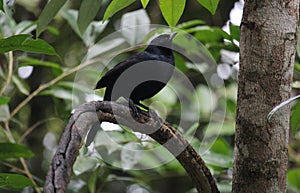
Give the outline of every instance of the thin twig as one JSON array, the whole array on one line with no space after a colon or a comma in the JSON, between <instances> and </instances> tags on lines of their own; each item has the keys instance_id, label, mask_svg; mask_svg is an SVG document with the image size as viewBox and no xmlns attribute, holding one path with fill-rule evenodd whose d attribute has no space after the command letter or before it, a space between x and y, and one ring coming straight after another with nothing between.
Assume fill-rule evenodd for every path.
<instances>
[{"instance_id":1,"label":"thin twig","mask_svg":"<svg viewBox=\"0 0 300 193\"><path fill-rule=\"evenodd\" d=\"M0 163L8 167L9 167L19 173L21 173L26 174L25 170L23 170L9 163L4 162L0 161Z\"/></svg>"},{"instance_id":2,"label":"thin twig","mask_svg":"<svg viewBox=\"0 0 300 193\"><path fill-rule=\"evenodd\" d=\"M9 54L8 72L6 80L0 92L0 96L2 96L9 85L11 81L13 72L13 52L11 51L7 54Z\"/></svg>"},{"instance_id":3,"label":"thin twig","mask_svg":"<svg viewBox=\"0 0 300 193\"><path fill-rule=\"evenodd\" d=\"M24 169L25 173L27 176L31 181L34 185L34 188L37 193L41 193L41 191L38 187L34 179L33 178L33 177L27 166L26 162L25 162L24 158L21 158L19 159Z\"/></svg>"}]
</instances>

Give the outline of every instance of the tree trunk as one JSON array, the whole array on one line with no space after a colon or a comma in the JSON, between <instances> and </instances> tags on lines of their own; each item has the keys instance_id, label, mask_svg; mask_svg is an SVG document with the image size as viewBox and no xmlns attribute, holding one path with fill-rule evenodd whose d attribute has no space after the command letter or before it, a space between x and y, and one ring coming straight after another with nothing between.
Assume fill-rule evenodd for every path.
<instances>
[{"instance_id":1,"label":"tree trunk","mask_svg":"<svg viewBox=\"0 0 300 193\"><path fill-rule=\"evenodd\" d=\"M288 159L288 142L290 110L288 106L281 109L273 115L272 119L268 122L266 118L268 114L274 106L288 99L290 95L297 37L299 10L299 0L245 0L244 12L241 26L240 49L240 69L239 73L236 129L235 148L235 156L233 176L233 193L270 192L286 192L286 175Z\"/></svg>"}]
</instances>

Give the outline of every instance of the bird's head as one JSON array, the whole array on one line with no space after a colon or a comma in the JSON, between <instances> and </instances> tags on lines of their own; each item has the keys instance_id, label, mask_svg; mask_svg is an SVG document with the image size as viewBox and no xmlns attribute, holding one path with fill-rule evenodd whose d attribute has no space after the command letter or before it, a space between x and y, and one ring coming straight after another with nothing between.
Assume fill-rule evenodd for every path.
<instances>
[{"instance_id":1,"label":"bird's head","mask_svg":"<svg viewBox=\"0 0 300 193\"><path fill-rule=\"evenodd\" d=\"M176 36L177 32L173 32L175 33L167 34L163 34L156 37L150 42L150 45L159 46L170 48L171 47L173 38Z\"/></svg>"}]
</instances>

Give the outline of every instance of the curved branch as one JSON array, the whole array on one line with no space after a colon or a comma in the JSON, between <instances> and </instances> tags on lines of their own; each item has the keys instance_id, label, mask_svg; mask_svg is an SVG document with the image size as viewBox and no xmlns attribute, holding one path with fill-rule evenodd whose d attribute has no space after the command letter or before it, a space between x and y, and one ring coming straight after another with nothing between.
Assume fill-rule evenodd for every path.
<instances>
[{"instance_id":1,"label":"curved branch","mask_svg":"<svg viewBox=\"0 0 300 193\"><path fill-rule=\"evenodd\" d=\"M84 139L89 129L97 122L103 122L104 121L124 125L135 131L147 134L162 145L172 153L185 169L192 179L198 192L213 193L217 193L219 192L212 176L209 170L202 159L193 148L176 129L169 124L165 122L162 125L159 117L152 119L147 112L141 112L141 116L133 121L128 107L117 103L105 101L94 101L92 102L86 103L77 108L73 115L71 116L68 124L63 133L57 150L54 156L47 176L44 188L44 193L62 193L66 192L68 184L70 180L72 172L72 167L75 161L82 143L82 139ZM142 123L144 127L140 127Z\"/></svg>"}]
</instances>

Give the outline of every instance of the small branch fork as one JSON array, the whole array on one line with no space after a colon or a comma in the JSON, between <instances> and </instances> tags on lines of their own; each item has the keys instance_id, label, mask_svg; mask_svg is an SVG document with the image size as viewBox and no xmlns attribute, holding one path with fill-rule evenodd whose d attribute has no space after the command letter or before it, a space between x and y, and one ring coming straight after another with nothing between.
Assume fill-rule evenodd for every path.
<instances>
[{"instance_id":1,"label":"small branch fork","mask_svg":"<svg viewBox=\"0 0 300 193\"><path fill-rule=\"evenodd\" d=\"M57 151L54 156L45 182L44 193L65 193L72 174L72 167L78 155L79 150L88 131L95 123L104 121L124 125L135 131L147 134L162 145L172 153L185 169L191 178L198 192L205 193L220 193L209 170L202 159L193 148L176 129L169 124L165 122L162 125L160 120L151 118L148 113L142 111L140 117L133 120L129 112L131 111L128 107L114 102L102 101L93 101L79 106L69 120L69 122L64 131L60 140Z\"/></svg>"}]
</instances>

